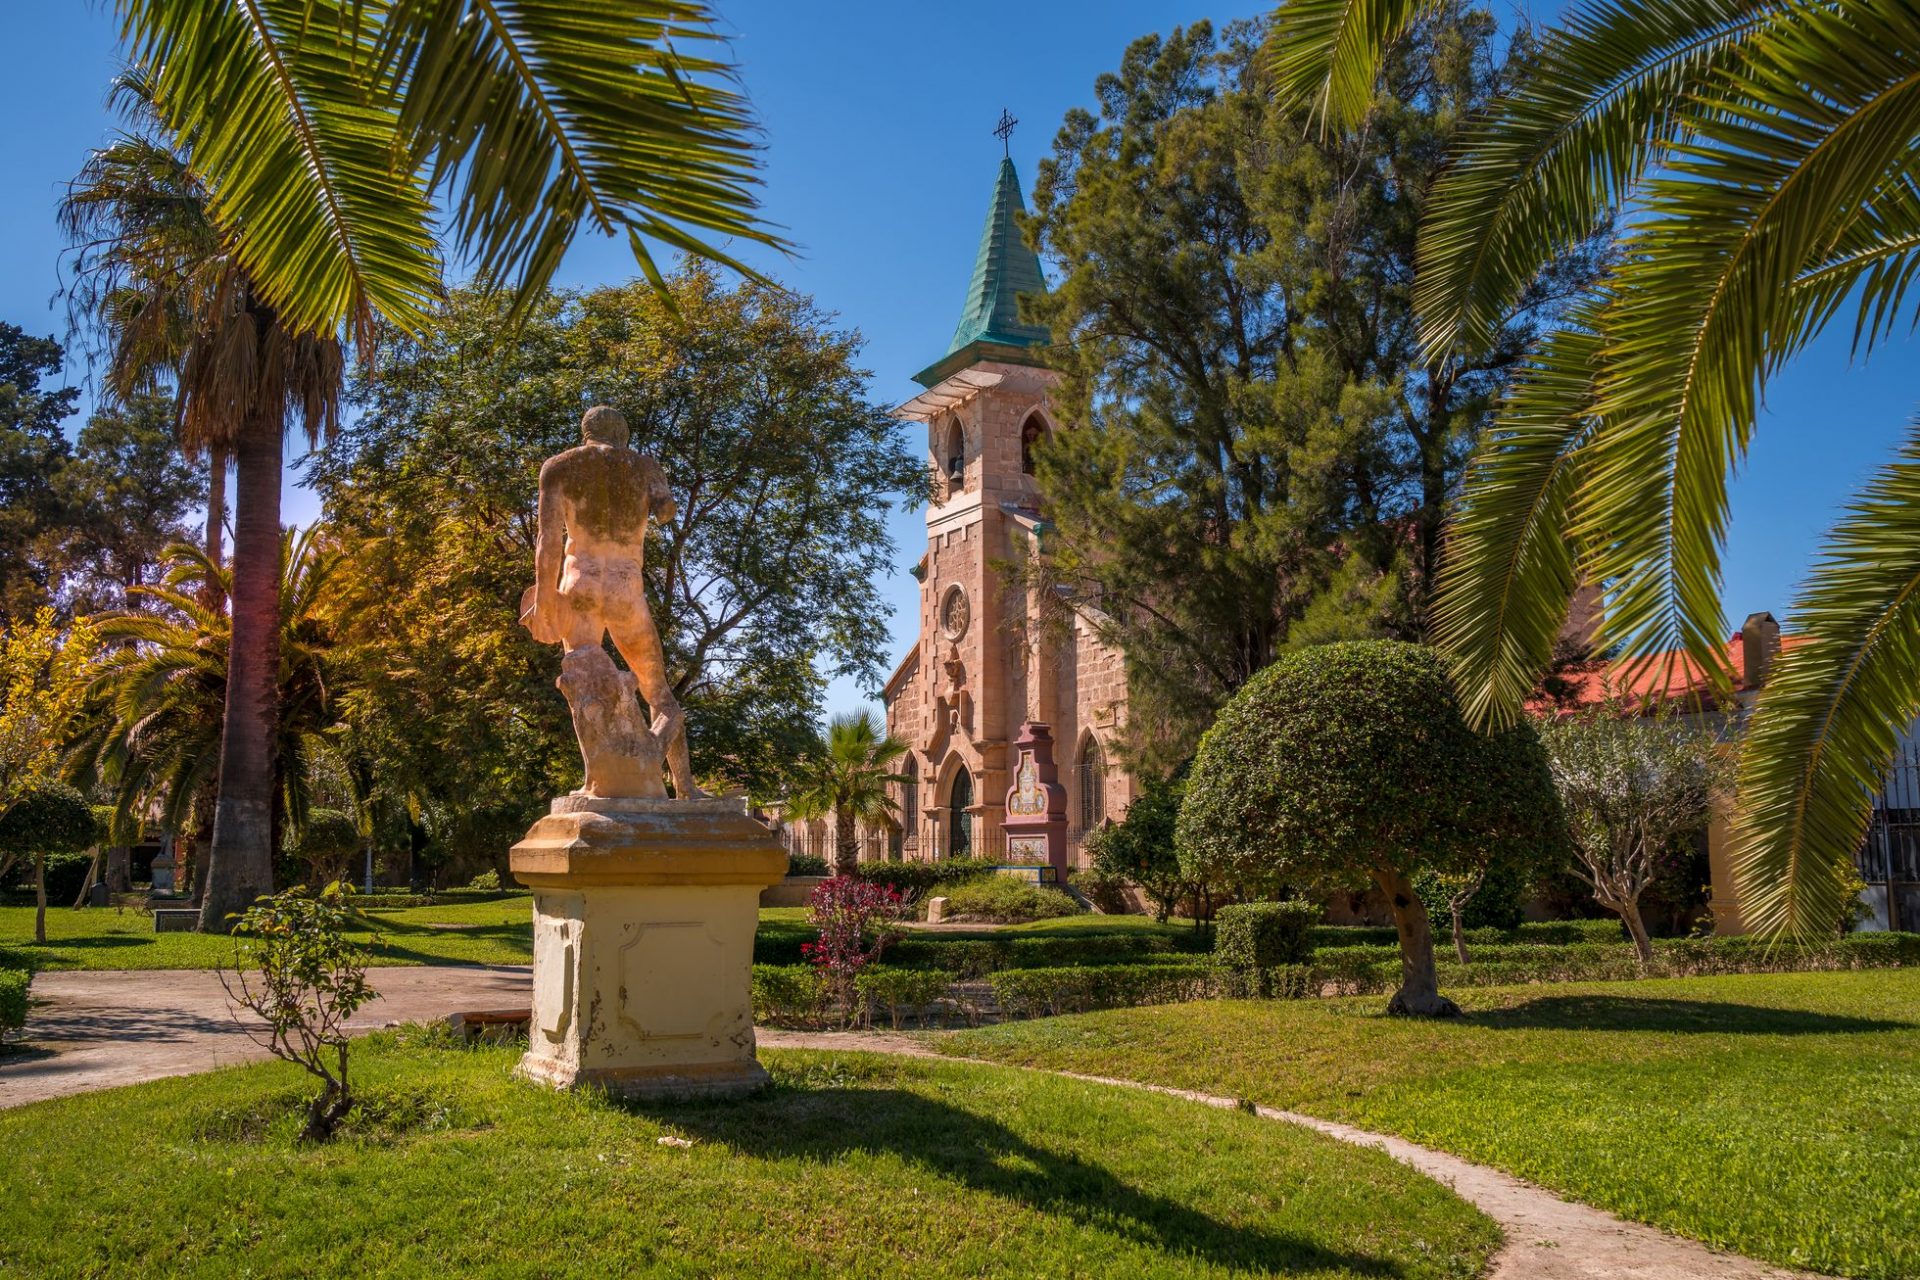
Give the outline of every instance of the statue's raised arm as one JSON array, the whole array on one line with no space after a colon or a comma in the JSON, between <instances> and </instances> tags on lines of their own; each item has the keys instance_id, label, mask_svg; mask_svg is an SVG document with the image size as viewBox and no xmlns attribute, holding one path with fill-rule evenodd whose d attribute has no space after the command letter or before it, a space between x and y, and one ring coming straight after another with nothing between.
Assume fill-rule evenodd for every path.
<instances>
[{"instance_id":1,"label":"statue's raised arm","mask_svg":"<svg viewBox=\"0 0 1920 1280\"><path fill-rule=\"evenodd\" d=\"M583 443L547 460L541 469L534 584L522 598L522 620L537 641L562 644L564 654L558 686L568 700L587 775L579 794L604 797L664 797L663 761L679 798L697 797L686 746L683 713L666 673L664 651L646 599L643 569L647 519L671 520L675 510L664 472L655 460L630 450L627 421L617 410L600 405L587 411L582 422ZM631 670L622 673L602 646L608 635ZM652 714L648 723L635 699L636 683Z\"/></svg>"}]
</instances>

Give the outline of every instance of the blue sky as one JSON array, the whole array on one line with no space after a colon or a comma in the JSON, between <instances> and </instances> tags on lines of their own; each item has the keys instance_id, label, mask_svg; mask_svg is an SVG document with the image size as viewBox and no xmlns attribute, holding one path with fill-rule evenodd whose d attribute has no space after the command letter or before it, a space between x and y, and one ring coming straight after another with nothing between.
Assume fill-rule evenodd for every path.
<instances>
[{"instance_id":1,"label":"blue sky","mask_svg":"<svg viewBox=\"0 0 1920 1280\"><path fill-rule=\"evenodd\" d=\"M863 333L875 397L893 404L915 393L909 376L942 353L956 321L999 154L991 128L1003 106L1021 120L1011 151L1027 182L1067 107L1090 102L1094 78L1113 67L1130 39L1208 16L1217 22L1261 11L1262 5L1198 0L1034 0L1026 5L719 0L744 80L766 130L766 215L802 247L796 259L753 259ZM1762 607L1782 615L1839 505L1902 438L1915 404L1912 343L1891 344L1863 368L1851 360L1842 324L1775 381L1747 465L1736 485L1724 598L1732 622ZM44 0L15 7L6 24L15 48L0 95L5 183L0 185L0 318L40 333L64 333L53 211L62 185L111 127L102 100L115 64L115 24L103 3ZM918 510L893 518L899 568L886 583L897 658L914 639L916 583L904 570L919 556L925 530ZM632 260L616 242L592 241L577 246L560 272L563 285L591 285L632 276ZM864 699L848 681L830 691L829 710L850 709ZM310 519L313 497L296 488L288 494L289 519Z\"/></svg>"}]
</instances>

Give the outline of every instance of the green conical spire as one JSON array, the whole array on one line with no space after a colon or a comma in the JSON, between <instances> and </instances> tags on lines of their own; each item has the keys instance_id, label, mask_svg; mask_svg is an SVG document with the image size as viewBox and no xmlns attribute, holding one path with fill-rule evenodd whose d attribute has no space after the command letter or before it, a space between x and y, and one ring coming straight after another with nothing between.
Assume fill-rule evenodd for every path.
<instances>
[{"instance_id":1,"label":"green conical spire","mask_svg":"<svg viewBox=\"0 0 1920 1280\"><path fill-rule=\"evenodd\" d=\"M1050 339L1045 327L1021 321L1018 295L1041 295L1047 290L1038 257L1023 241L1016 218L1025 211L1018 176L1011 158L1002 159L961 318L945 357L915 377L923 385L932 386L962 364L953 358L978 343L1003 348L1043 347Z\"/></svg>"}]
</instances>

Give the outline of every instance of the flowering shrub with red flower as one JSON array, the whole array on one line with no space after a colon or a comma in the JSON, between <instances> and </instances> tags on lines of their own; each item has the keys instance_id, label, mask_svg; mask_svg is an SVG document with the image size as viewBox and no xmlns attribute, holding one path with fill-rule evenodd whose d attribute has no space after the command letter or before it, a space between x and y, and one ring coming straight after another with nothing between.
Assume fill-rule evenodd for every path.
<instances>
[{"instance_id":1,"label":"flowering shrub with red flower","mask_svg":"<svg viewBox=\"0 0 1920 1280\"><path fill-rule=\"evenodd\" d=\"M864 967L876 961L898 932L891 926L900 916L903 898L897 891L885 886L867 883L849 876L837 876L816 887L809 900L809 920L819 931L819 940L802 945L802 954L820 971L840 999L850 1002L855 975Z\"/></svg>"}]
</instances>

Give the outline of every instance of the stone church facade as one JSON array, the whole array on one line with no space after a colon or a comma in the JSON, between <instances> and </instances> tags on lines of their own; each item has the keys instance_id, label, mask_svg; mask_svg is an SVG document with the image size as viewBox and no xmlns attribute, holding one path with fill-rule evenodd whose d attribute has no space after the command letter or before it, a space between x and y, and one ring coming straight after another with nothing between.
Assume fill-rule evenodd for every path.
<instances>
[{"instance_id":1,"label":"stone church facade","mask_svg":"<svg viewBox=\"0 0 1920 1280\"><path fill-rule=\"evenodd\" d=\"M1114 744L1126 721L1126 683L1121 653L1097 638L1098 612L1069 601L1043 602L1033 590L1013 583L1007 567L1035 549L1048 529L1032 472L1033 446L1048 432L1064 429L1049 401L1057 376L1038 361L1046 330L1020 321L1017 298L1046 288L1037 258L1021 239L1015 220L1024 207L1014 165L1003 159L959 325L946 353L914 379L927 389L895 413L923 426L936 489L926 513L927 546L914 571L920 582L918 638L883 688L887 728L910 747L897 771L913 780L896 790L900 828L889 834L890 855L926 860L971 855L1018 863L1031 862L1025 842L1015 838L1010 854L1005 826L1010 787L1024 774L1030 800L1036 771L1022 760L1051 746L1053 770L1065 792L1067 865L1084 865L1084 835L1123 815L1133 796L1134 780L1114 764Z\"/></svg>"}]
</instances>

